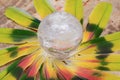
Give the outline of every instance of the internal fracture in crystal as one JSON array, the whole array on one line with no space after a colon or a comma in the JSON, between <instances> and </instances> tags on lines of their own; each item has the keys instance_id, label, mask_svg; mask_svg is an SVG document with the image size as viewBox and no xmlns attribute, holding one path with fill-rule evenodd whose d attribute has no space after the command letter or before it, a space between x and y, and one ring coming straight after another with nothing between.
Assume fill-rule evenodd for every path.
<instances>
[{"instance_id":1,"label":"internal fracture in crystal","mask_svg":"<svg viewBox=\"0 0 120 80\"><path fill-rule=\"evenodd\" d=\"M49 53L52 54L60 56L62 56L66 55L70 53L70 51L74 50L78 45L82 39L83 31L82 27L80 23L80 21L79 21L73 16L72 15L65 12L54 12L54 13L49 15L44 19L42 21L39 26L38 33L38 38L41 43L41 46L47 51L48 55Z\"/></svg>"}]
</instances>

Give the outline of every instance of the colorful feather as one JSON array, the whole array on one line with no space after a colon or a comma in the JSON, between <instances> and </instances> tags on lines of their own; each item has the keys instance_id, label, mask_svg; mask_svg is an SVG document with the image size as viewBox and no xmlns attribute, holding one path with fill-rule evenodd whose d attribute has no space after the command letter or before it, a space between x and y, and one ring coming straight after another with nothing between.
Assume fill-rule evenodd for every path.
<instances>
[{"instance_id":1,"label":"colorful feather","mask_svg":"<svg viewBox=\"0 0 120 80\"><path fill-rule=\"evenodd\" d=\"M117 33L110 34L103 37L97 38L84 43L80 45L77 49L78 54L75 55L82 54L100 54L109 53L107 54L120 50L120 46L119 48L120 42L120 32L115 32Z\"/></svg>"},{"instance_id":2,"label":"colorful feather","mask_svg":"<svg viewBox=\"0 0 120 80\"><path fill-rule=\"evenodd\" d=\"M27 56L22 59L18 65L20 67L24 70L31 65L36 58L40 55L42 54L40 54L41 52L42 51L38 50L36 51L30 55Z\"/></svg>"},{"instance_id":3,"label":"colorful feather","mask_svg":"<svg viewBox=\"0 0 120 80\"><path fill-rule=\"evenodd\" d=\"M40 16L42 20L44 18L55 11L55 9L50 5L48 0L34 0L34 5L36 9L36 10Z\"/></svg>"},{"instance_id":4,"label":"colorful feather","mask_svg":"<svg viewBox=\"0 0 120 80\"><path fill-rule=\"evenodd\" d=\"M14 21L22 26L26 27L27 28L34 29L32 30L37 30L40 23L40 21L32 16L30 14L23 10L15 7L11 7L7 8L5 12L5 16L6 16Z\"/></svg>"},{"instance_id":5,"label":"colorful feather","mask_svg":"<svg viewBox=\"0 0 120 80\"><path fill-rule=\"evenodd\" d=\"M14 61L11 65L10 65L4 69L0 72L0 80L3 78L11 71L16 67L19 62L19 60Z\"/></svg>"},{"instance_id":6,"label":"colorful feather","mask_svg":"<svg viewBox=\"0 0 120 80\"><path fill-rule=\"evenodd\" d=\"M55 67L54 66L53 62L50 58L46 58L44 63L40 70L40 79L43 80L58 80Z\"/></svg>"},{"instance_id":7,"label":"colorful feather","mask_svg":"<svg viewBox=\"0 0 120 80\"><path fill-rule=\"evenodd\" d=\"M75 76L73 72L72 73L72 69L67 66L68 65L63 62L59 60L54 60L54 66L56 67L56 71L59 79L62 80L70 80Z\"/></svg>"},{"instance_id":8,"label":"colorful feather","mask_svg":"<svg viewBox=\"0 0 120 80\"><path fill-rule=\"evenodd\" d=\"M28 77L32 77L36 76L44 60L44 57L40 55L35 59L35 60L29 68L28 66L27 73Z\"/></svg>"},{"instance_id":9,"label":"colorful feather","mask_svg":"<svg viewBox=\"0 0 120 80\"><path fill-rule=\"evenodd\" d=\"M104 2L102 2L98 4L93 10L89 16L89 19L88 24L84 33L84 35L83 42L87 41L91 39L99 37L103 30L107 24L109 20L112 10L112 5L110 3Z\"/></svg>"},{"instance_id":10,"label":"colorful feather","mask_svg":"<svg viewBox=\"0 0 120 80\"><path fill-rule=\"evenodd\" d=\"M92 69L88 69L81 67L76 68L78 67L74 68L76 69L75 73L80 76L84 78L86 79L84 80L115 80L113 79L118 80L120 79L120 77L113 74L107 73L108 72L104 72L97 70Z\"/></svg>"},{"instance_id":11,"label":"colorful feather","mask_svg":"<svg viewBox=\"0 0 120 80\"><path fill-rule=\"evenodd\" d=\"M34 43L26 43L27 44L19 45L19 46L14 46L14 47L11 47L6 49L4 49L4 51L6 51L5 53L3 53L0 55L0 66L5 65L6 63L10 62L20 57L33 53L34 51L36 51L37 49L39 49L40 46ZM2 51L3 51L3 50Z\"/></svg>"},{"instance_id":12,"label":"colorful feather","mask_svg":"<svg viewBox=\"0 0 120 80\"><path fill-rule=\"evenodd\" d=\"M96 69L106 71L119 71L120 69L118 66L120 66L120 58L119 60L120 54L116 54L112 53L113 54L91 54L93 55L89 54L85 55L77 56L70 58L71 64L72 62L74 66L75 65L89 69Z\"/></svg>"},{"instance_id":13,"label":"colorful feather","mask_svg":"<svg viewBox=\"0 0 120 80\"><path fill-rule=\"evenodd\" d=\"M0 28L0 42L3 43L17 44L19 44L33 41L37 41L37 34L36 33L31 31L18 29L6 28Z\"/></svg>"},{"instance_id":14,"label":"colorful feather","mask_svg":"<svg viewBox=\"0 0 120 80\"><path fill-rule=\"evenodd\" d=\"M65 11L71 14L77 18L81 23L82 25L83 23L83 7L82 0L66 0L65 9Z\"/></svg>"}]
</instances>

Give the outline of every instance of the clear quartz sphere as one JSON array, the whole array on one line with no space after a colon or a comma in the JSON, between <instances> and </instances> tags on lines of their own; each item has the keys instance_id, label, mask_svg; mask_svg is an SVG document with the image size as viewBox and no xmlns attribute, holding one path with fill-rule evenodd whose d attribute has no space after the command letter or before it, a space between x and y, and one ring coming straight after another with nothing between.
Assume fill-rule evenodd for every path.
<instances>
[{"instance_id":1,"label":"clear quartz sphere","mask_svg":"<svg viewBox=\"0 0 120 80\"><path fill-rule=\"evenodd\" d=\"M53 57L62 59L70 57L73 53L73 52L77 46L78 46L82 39L83 34L83 30L81 25L79 21L73 16L72 15L65 12L55 12L51 14L47 16L47 17L43 19L39 26L38 33L38 38L40 42L41 45L48 55L49 54L53 56Z\"/></svg>"}]
</instances>

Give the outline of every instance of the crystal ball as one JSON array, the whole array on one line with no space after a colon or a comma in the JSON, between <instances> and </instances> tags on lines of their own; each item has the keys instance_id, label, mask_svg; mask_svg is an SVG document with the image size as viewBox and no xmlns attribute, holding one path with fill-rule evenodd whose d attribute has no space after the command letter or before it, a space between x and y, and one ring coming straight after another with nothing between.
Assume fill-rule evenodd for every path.
<instances>
[{"instance_id":1,"label":"crystal ball","mask_svg":"<svg viewBox=\"0 0 120 80\"><path fill-rule=\"evenodd\" d=\"M42 47L46 50L48 54L52 54L60 56L63 55L61 56L67 55L78 46L82 39L83 34L83 30L79 20L70 14L65 12L55 12L51 14L44 18L41 22L38 29L38 38Z\"/></svg>"}]
</instances>

